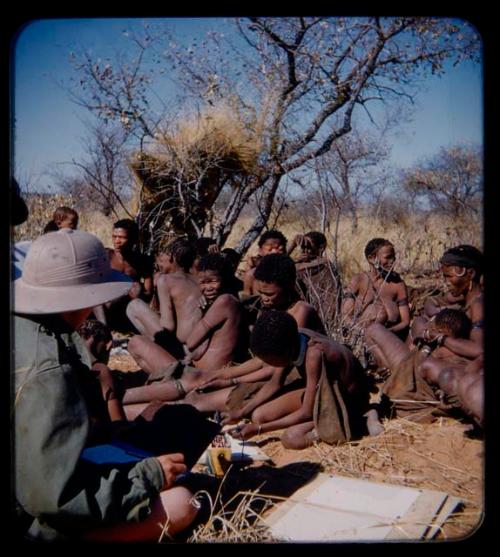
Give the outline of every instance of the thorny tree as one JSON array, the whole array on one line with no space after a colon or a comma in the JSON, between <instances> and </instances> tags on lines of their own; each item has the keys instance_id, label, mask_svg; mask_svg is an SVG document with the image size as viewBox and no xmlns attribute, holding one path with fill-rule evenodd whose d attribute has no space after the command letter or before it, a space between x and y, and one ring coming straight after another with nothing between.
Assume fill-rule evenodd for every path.
<instances>
[{"instance_id":1,"label":"thorny tree","mask_svg":"<svg viewBox=\"0 0 500 557\"><path fill-rule=\"evenodd\" d=\"M186 101L197 102L201 112L207 107L222 103L231 108L240 121L247 124L260 149L252 174L238 175L238 187L233 186L227 207L216 229L219 245L224 243L244 206L259 193L259 209L252 224L240 240L237 249L244 253L265 227L283 177L299 170L304 164L328 153L337 140L351 131L354 112L397 99L411 100L415 92L414 85L425 72L440 73L444 71L444 62L450 59L455 63L479 55L479 38L468 24L460 20L414 17L324 18L320 17L268 18L251 17L235 21L238 33L210 32L204 40L185 46L182 39L176 40L166 32L148 27L139 35L132 36L138 55L130 62L120 59L105 63L86 55L76 61L81 83L75 94L79 102L102 117L120 121L126 130L136 138L141 148L154 139L161 117L150 108L151 68L145 66L148 54L154 65L175 78L182 87Z\"/></svg>"},{"instance_id":2,"label":"thorny tree","mask_svg":"<svg viewBox=\"0 0 500 557\"><path fill-rule=\"evenodd\" d=\"M405 188L418 197L426 199L431 209L447 212L458 218L470 214L477 216L482 198L483 184L483 175L482 158L478 149L459 145L453 147L441 149L438 154L423 161L404 173L403 182Z\"/></svg>"}]
</instances>

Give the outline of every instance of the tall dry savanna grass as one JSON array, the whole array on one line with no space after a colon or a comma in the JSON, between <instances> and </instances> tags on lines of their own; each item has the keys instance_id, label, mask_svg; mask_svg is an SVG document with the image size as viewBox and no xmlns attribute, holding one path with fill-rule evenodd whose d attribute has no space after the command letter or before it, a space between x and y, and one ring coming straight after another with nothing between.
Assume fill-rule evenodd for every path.
<instances>
[{"instance_id":1,"label":"tall dry savanna grass","mask_svg":"<svg viewBox=\"0 0 500 557\"><path fill-rule=\"evenodd\" d=\"M400 215L392 220L379 218L368 215L360 217L358 229L353 231L349 217L341 217L338 223L330 222L330 229L325 232L328 240L327 255L336 262L345 285L354 274L368 268L364 255L364 248L368 241L375 237L385 237L394 244L397 258L396 268L410 286L418 286L422 276L431 274L439 268L438 261L444 250L462 243L472 244L482 250L483 244L483 224L480 218L466 218L458 219L441 215L408 213L403 219ZM111 245L111 232L114 220L128 216L118 213L118 217L114 216L107 217L98 211L88 211L77 205L71 195L32 194L26 198L29 209L29 219L14 230L14 241L38 238L57 206L65 205L75 208L79 214L79 228L96 234L105 245ZM295 209L289 209L281 212L274 224L290 239L296 234L311 231L310 220L306 221ZM235 246L242 235L246 232L253 222L253 216L243 216L236 224L226 243L228 247ZM256 254L257 248L257 240L250 248L248 255Z\"/></svg>"}]
</instances>

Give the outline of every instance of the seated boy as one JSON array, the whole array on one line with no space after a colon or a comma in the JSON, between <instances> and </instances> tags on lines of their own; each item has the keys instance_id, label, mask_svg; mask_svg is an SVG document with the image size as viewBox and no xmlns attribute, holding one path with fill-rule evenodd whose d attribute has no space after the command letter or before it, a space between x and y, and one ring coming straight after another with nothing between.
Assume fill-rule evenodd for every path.
<instances>
[{"instance_id":1,"label":"seated boy","mask_svg":"<svg viewBox=\"0 0 500 557\"><path fill-rule=\"evenodd\" d=\"M279 230L269 230L260 236L258 243L259 250L257 256L250 258L249 263L250 263L249 267L245 273L243 279L243 295L248 296L255 294L254 287L254 277L255 269L258 263L263 256L273 253L277 253L286 254L287 239Z\"/></svg>"},{"instance_id":2,"label":"seated boy","mask_svg":"<svg viewBox=\"0 0 500 557\"><path fill-rule=\"evenodd\" d=\"M344 326L350 328L359 327L361 331L371 323L375 322L383 324L387 328L405 339L410 321L410 315L406 285L400 276L393 270L396 258L394 248L390 241L380 238L374 238L368 242L365 248L365 256L369 265L369 272L363 272L355 275L344 292L342 306L342 314Z\"/></svg>"},{"instance_id":3,"label":"seated boy","mask_svg":"<svg viewBox=\"0 0 500 557\"><path fill-rule=\"evenodd\" d=\"M199 369L210 371L228 364L239 356L238 352L242 349L240 332L241 312L240 304L236 297L226 292L226 285L230 283L231 269L224 257L217 253L203 256L198 263L197 280L206 304L203 308L203 316L193 329L185 343L186 355L182 363L192 363ZM150 339L138 334L129 341L128 350L143 370L150 374L148 385L127 390L123 400L126 405L135 405L141 408L125 408L128 416L134 411L140 411L143 407L142 403L158 400L168 400L173 386L181 395L186 393L182 382L183 368L171 353L156 344ZM190 372L185 371L187 377Z\"/></svg>"},{"instance_id":4,"label":"seated boy","mask_svg":"<svg viewBox=\"0 0 500 557\"><path fill-rule=\"evenodd\" d=\"M186 238L178 238L166 246L162 254L162 271L157 280L157 292L159 303L160 316L154 312L143 300L137 299L131 301L126 308L127 316L142 335L154 341L178 359L182 359L184 355L182 346L187 340L190 334L202 316L202 311L200 306L202 295L195 276L189 273L195 258L194 245Z\"/></svg>"},{"instance_id":5,"label":"seated boy","mask_svg":"<svg viewBox=\"0 0 500 557\"><path fill-rule=\"evenodd\" d=\"M374 434L380 432L380 426L374 409L367 416L369 392L366 379L359 363L347 347L325 336L306 329L299 329L295 320L287 312L267 311L259 317L252 332L250 343L251 351L268 365L284 370L290 370L292 365L299 371L304 386L276 395L271 381L259 391L261 402L251 414L251 423L236 428L231 432L236 438L247 439L257 434L283 429L282 443L288 448L301 449L311 445L314 441L321 440L332 444L336 444L364 434L367 424ZM283 385L283 374L275 380ZM232 421L224 414L223 424ZM265 389L271 393L272 399L266 397Z\"/></svg>"}]
</instances>

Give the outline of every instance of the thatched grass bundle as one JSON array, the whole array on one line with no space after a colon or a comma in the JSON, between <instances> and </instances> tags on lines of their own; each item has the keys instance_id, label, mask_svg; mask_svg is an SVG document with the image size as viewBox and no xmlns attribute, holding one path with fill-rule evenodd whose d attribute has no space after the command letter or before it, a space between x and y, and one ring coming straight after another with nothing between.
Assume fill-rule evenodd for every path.
<instances>
[{"instance_id":1,"label":"thatched grass bundle","mask_svg":"<svg viewBox=\"0 0 500 557\"><path fill-rule=\"evenodd\" d=\"M209 213L223 186L228 182L235 188L239 182L234 178L252 175L258 172L258 158L261 147L261 140L251 122L246 122L239 112L227 106L211 106L202 113L182 119L174 126L157 134L156 140L148 152L137 152L130 164L140 187L140 211L148 225L152 222L153 230L171 228L176 232L200 235Z\"/></svg>"}]
</instances>

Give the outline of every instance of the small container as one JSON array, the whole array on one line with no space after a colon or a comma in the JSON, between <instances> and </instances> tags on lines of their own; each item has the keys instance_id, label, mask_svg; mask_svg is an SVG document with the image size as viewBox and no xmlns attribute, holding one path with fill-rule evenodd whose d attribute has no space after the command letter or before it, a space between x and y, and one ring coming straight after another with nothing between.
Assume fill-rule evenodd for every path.
<instances>
[{"instance_id":1,"label":"small container","mask_svg":"<svg viewBox=\"0 0 500 557\"><path fill-rule=\"evenodd\" d=\"M208 448L206 452L207 455L206 464L211 474L220 477L224 476L231 463L232 453L229 440L226 435L222 434L216 436Z\"/></svg>"}]
</instances>

